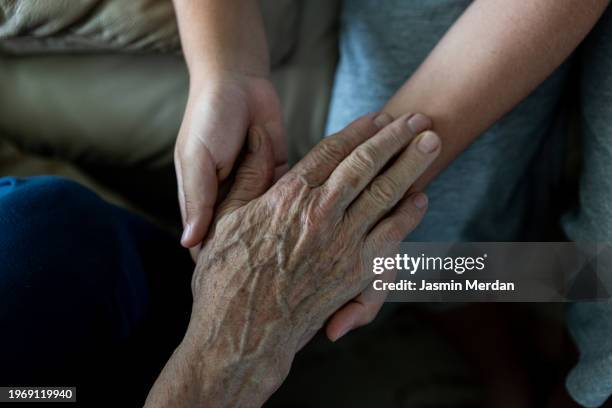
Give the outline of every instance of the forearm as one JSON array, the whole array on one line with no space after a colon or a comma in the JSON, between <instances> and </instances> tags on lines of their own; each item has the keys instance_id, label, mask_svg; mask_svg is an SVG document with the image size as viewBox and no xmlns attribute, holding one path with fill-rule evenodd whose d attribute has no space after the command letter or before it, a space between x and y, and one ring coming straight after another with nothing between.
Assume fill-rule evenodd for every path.
<instances>
[{"instance_id":1,"label":"forearm","mask_svg":"<svg viewBox=\"0 0 612 408\"><path fill-rule=\"evenodd\" d=\"M266 265L254 265L251 258L257 256L256 252L249 255L226 243L230 239L222 241L223 248L233 248L230 260L219 262L213 254L215 250L209 245L208 252L200 254L192 282L193 306L189 326L184 338L162 371L147 399L147 408L184 408L207 407L211 408L240 407L260 407L280 385L287 374L294 355L297 351L296 340L292 340L291 335L297 328L283 313L279 313L269 295L268 285L251 285L250 276L245 280L243 274L247 269L252 276L258 276L266 270ZM254 312L253 307L258 307L258 312ZM211 268L202 266L213 264Z\"/></svg>"},{"instance_id":2,"label":"forearm","mask_svg":"<svg viewBox=\"0 0 612 408\"><path fill-rule=\"evenodd\" d=\"M220 69L235 71L252 75L261 76L267 75L269 71L269 56L266 38L258 0L174 0L175 7L181 38L183 50L192 78L197 75L210 73Z\"/></svg>"},{"instance_id":3,"label":"forearm","mask_svg":"<svg viewBox=\"0 0 612 408\"><path fill-rule=\"evenodd\" d=\"M272 348L266 347L265 353L249 350L240 350L236 345L241 339L239 333L234 333L231 326L214 328L214 324L205 323L208 319L195 309L187 334L164 368L150 392L145 405L146 408L189 408L206 407L210 408L241 407L260 407L280 385L283 378L275 374L279 360L281 347L277 344ZM262 344L271 345L267 338Z\"/></svg>"},{"instance_id":4,"label":"forearm","mask_svg":"<svg viewBox=\"0 0 612 408\"><path fill-rule=\"evenodd\" d=\"M461 153L479 135L522 100L562 63L584 38L594 25L609 2L604 0L476 0L453 26L415 73L388 102L383 110L395 116L409 112L423 112L432 118L435 129L443 140L444 148L436 163L426 173L413 188L421 189Z\"/></svg>"}]
</instances>

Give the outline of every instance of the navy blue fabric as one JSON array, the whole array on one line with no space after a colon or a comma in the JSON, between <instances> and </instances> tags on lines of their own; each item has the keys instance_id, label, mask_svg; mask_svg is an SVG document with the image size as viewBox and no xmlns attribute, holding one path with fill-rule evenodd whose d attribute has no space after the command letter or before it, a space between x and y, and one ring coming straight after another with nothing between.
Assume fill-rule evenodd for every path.
<instances>
[{"instance_id":1,"label":"navy blue fabric","mask_svg":"<svg viewBox=\"0 0 612 408\"><path fill-rule=\"evenodd\" d=\"M24 179L0 178L0 380L0 385L77 385L80 402L92 397L98 402L111 397L96 393L96 387L113 387L122 397L117 401L142 403L146 391L184 333L189 316L191 302L190 277L193 267L187 252L181 249L176 240L139 217L105 202L92 192L69 180L47 176Z\"/></svg>"}]
</instances>

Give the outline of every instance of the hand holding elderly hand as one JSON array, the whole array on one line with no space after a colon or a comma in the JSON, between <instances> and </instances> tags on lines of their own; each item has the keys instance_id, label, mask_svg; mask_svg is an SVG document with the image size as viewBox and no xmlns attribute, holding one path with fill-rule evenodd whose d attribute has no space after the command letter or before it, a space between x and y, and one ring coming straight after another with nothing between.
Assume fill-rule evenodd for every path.
<instances>
[{"instance_id":1,"label":"hand holding elderly hand","mask_svg":"<svg viewBox=\"0 0 612 408\"><path fill-rule=\"evenodd\" d=\"M194 305L190 326L184 339L160 375L147 400L147 406L197 406L206 400L206 406L259 406L275 391L287 374L295 353L319 329L332 314L366 288L373 278L365 262L391 242L398 242L417 225L425 211L427 200L421 192L405 196L412 184L439 154L439 139L431 130L417 136L408 123L409 116L404 116L389 124L391 118L384 114L375 118L371 115L359 119L343 131L322 141L298 164L271 188L274 166L271 142L261 128L252 128L249 137L249 152L238 172L233 188L219 210L198 262L193 280Z\"/></svg>"},{"instance_id":2,"label":"hand holding elderly hand","mask_svg":"<svg viewBox=\"0 0 612 408\"><path fill-rule=\"evenodd\" d=\"M267 77L227 71L217 70L213 74L192 76L187 106L177 141L175 152L175 160L179 191L179 199L184 227L184 231L181 241L185 247L192 248L194 259L199 251L199 246L208 230L219 195L221 184L227 180L242 149L249 128L258 126L264 129L272 141L277 174L282 175L287 169L287 149L279 100L273 85Z\"/></svg>"}]
</instances>

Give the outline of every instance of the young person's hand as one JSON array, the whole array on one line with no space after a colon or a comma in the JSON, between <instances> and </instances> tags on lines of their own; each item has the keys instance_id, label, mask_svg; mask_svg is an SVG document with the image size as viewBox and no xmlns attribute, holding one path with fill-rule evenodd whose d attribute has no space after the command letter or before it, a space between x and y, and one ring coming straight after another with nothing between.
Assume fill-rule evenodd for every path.
<instances>
[{"instance_id":1,"label":"young person's hand","mask_svg":"<svg viewBox=\"0 0 612 408\"><path fill-rule=\"evenodd\" d=\"M184 246L190 248L194 259L209 227L222 182L227 180L242 149L249 127L259 127L265 130L271 139L274 153L273 160L279 176L286 170L287 154L280 104L276 91L269 79L270 70L269 55L259 0L174 0L184 54L190 77L190 91L186 110L180 130L175 151L175 161L184 229L181 241Z\"/></svg>"},{"instance_id":2,"label":"young person's hand","mask_svg":"<svg viewBox=\"0 0 612 408\"><path fill-rule=\"evenodd\" d=\"M184 226L184 233L181 241L184 247L192 248L199 245L207 232L218 197L218 193L221 183L228 178L244 145L248 129L252 127L264 128L271 139L274 155L274 164L278 176L287 170L287 150L281 111L277 94L271 82L265 77L259 77L233 72L220 72L206 78L192 78L187 108L178 137L175 153L175 161L179 190L179 198Z\"/></svg>"}]
</instances>

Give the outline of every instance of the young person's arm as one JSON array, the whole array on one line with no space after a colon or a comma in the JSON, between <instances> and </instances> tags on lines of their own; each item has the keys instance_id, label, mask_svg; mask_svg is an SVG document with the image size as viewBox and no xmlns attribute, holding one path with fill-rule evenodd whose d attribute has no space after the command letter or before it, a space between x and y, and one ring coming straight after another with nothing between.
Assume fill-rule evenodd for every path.
<instances>
[{"instance_id":1,"label":"young person's arm","mask_svg":"<svg viewBox=\"0 0 612 408\"><path fill-rule=\"evenodd\" d=\"M182 240L183 245L190 248L197 247L203 239L211 220L219 186L229 175L244 144L248 128L252 126L263 126L273 139L275 158L280 173L286 166L287 156L280 105L275 89L269 79L269 52L258 0L174 0L183 49L190 76L190 91L187 105L176 146L175 159L179 190L179 198L185 229Z\"/></svg>"},{"instance_id":2,"label":"young person's arm","mask_svg":"<svg viewBox=\"0 0 612 408\"><path fill-rule=\"evenodd\" d=\"M437 162L420 181L417 188L422 188L498 119L513 108L541 83L570 55L593 27L609 3L609 0L476 0L464 13L443 38L415 73L388 102L383 110L395 116L412 111L424 112L433 119L435 129L444 140L444 150Z\"/></svg>"},{"instance_id":3,"label":"young person's arm","mask_svg":"<svg viewBox=\"0 0 612 408\"><path fill-rule=\"evenodd\" d=\"M208 74L221 71L232 70L242 74L250 74L254 76L267 76L269 71L269 62L268 49L258 0L174 0L174 4L179 26L183 51L187 62L192 79L205 79Z\"/></svg>"},{"instance_id":4,"label":"young person's arm","mask_svg":"<svg viewBox=\"0 0 612 408\"><path fill-rule=\"evenodd\" d=\"M608 0L476 0L450 29L418 69L387 103L382 110L395 117L408 112L423 112L433 120L435 130L443 140L444 149L434 164L412 188L422 189L459 155L482 133L497 120L515 106L551 74L571 53L593 27L609 3ZM383 301L365 303L365 297L359 297L339 311L330 322L327 329L328 336L335 341L349 330L369 323L376 315Z\"/></svg>"}]
</instances>

